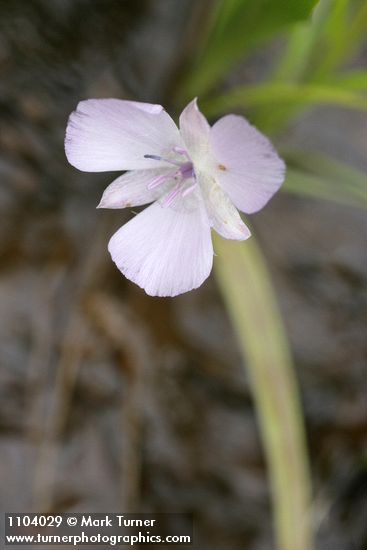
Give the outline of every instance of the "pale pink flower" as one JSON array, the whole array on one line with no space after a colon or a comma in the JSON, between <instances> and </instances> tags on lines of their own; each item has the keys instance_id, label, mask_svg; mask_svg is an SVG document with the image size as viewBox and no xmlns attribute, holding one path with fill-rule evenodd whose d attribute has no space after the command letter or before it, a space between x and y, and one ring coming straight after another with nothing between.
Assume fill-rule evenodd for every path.
<instances>
[{"instance_id":1,"label":"pale pink flower","mask_svg":"<svg viewBox=\"0 0 367 550\"><path fill-rule=\"evenodd\" d=\"M193 100L181 114L178 128L172 119L160 105L113 99L93 99L80 102L76 110L71 114L66 133L65 148L68 161L80 170L94 172L119 170L128 172L118 177L104 192L99 208L122 208L153 203L118 230L112 237L108 247L113 260L121 272L151 295L162 296L174 296L199 287L211 272L213 257L211 227L226 239L246 240L251 234L238 212L253 213L262 208L279 188L284 178L284 165L267 138L240 116L234 115L224 116L211 127Z\"/></svg>"}]
</instances>

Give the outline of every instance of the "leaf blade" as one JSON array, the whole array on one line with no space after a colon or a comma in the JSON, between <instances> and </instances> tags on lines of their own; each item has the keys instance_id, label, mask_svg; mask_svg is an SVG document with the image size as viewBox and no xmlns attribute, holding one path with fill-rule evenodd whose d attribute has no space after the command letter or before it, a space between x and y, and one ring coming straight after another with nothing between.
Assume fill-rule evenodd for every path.
<instances>
[{"instance_id":1,"label":"leaf blade","mask_svg":"<svg viewBox=\"0 0 367 550\"><path fill-rule=\"evenodd\" d=\"M311 84L270 82L252 85L240 86L213 98L202 101L202 107L208 116L214 116L235 108L245 108L256 107L266 105L280 105L292 103L296 106L313 106L323 104L332 104L354 109L367 110L367 97L352 90L337 88L335 86L324 84Z\"/></svg>"},{"instance_id":2,"label":"leaf blade","mask_svg":"<svg viewBox=\"0 0 367 550\"><path fill-rule=\"evenodd\" d=\"M321 199L329 200L341 204L367 209L367 174L345 163L323 154L311 152L297 151L294 150L290 151L282 151L288 167L285 182L281 190L296 194Z\"/></svg>"},{"instance_id":3,"label":"leaf blade","mask_svg":"<svg viewBox=\"0 0 367 550\"><path fill-rule=\"evenodd\" d=\"M243 55L250 49L271 37L293 23L307 19L319 0L289 0L285 3L280 3L275 0L231 0L227 2L222 1L219 5L210 35L200 57L192 67L187 77L186 82L182 84L184 95L188 97L202 95L208 91L221 76Z\"/></svg>"}]
</instances>

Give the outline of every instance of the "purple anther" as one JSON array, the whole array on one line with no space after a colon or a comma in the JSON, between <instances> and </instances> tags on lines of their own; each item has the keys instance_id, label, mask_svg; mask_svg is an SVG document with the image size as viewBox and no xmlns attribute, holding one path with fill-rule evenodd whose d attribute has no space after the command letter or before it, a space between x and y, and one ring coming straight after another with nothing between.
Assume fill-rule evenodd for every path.
<instances>
[{"instance_id":1,"label":"purple anther","mask_svg":"<svg viewBox=\"0 0 367 550\"><path fill-rule=\"evenodd\" d=\"M145 154L144 157L145 158L154 160L161 161L171 164L175 166L181 167L182 166L182 162L175 161L156 155Z\"/></svg>"},{"instance_id":2,"label":"purple anther","mask_svg":"<svg viewBox=\"0 0 367 550\"><path fill-rule=\"evenodd\" d=\"M155 155L146 154L145 153L144 158L155 160L159 160L157 161L164 160L161 156Z\"/></svg>"}]
</instances>

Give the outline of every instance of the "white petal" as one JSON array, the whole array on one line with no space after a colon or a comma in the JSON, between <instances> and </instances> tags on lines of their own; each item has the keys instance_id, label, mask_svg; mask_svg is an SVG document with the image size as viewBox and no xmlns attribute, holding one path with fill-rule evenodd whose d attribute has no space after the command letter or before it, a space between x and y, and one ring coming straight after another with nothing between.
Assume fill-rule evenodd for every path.
<instances>
[{"instance_id":1,"label":"white petal","mask_svg":"<svg viewBox=\"0 0 367 550\"><path fill-rule=\"evenodd\" d=\"M191 159L193 162L196 168L205 168L211 151L210 138L210 127L206 119L198 108L196 98L190 102L181 114L179 123L181 135Z\"/></svg>"},{"instance_id":2,"label":"white petal","mask_svg":"<svg viewBox=\"0 0 367 550\"><path fill-rule=\"evenodd\" d=\"M105 190L97 208L105 208L118 209L133 206L140 206L154 201L164 194L168 185L172 184L173 180L172 170L170 169L146 170L140 170L132 171L120 176L111 183ZM153 189L149 188L149 184L160 176L164 177L167 176L167 180Z\"/></svg>"},{"instance_id":3,"label":"white petal","mask_svg":"<svg viewBox=\"0 0 367 550\"><path fill-rule=\"evenodd\" d=\"M211 225L221 236L227 239L244 240L250 237L251 233L249 229L242 220L238 211L231 201L228 196L221 188L213 177L205 173L198 172L196 176L204 198L204 202L207 210Z\"/></svg>"},{"instance_id":4,"label":"white petal","mask_svg":"<svg viewBox=\"0 0 367 550\"><path fill-rule=\"evenodd\" d=\"M269 140L255 128L243 117L235 115L228 115L217 121L211 129L211 141L215 158L217 162L214 172L221 185L237 208L247 213L254 213L263 207L280 187L284 179L285 165L277 154Z\"/></svg>"},{"instance_id":5,"label":"white petal","mask_svg":"<svg viewBox=\"0 0 367 550\"><path fill-rule=\"evenodd\" d=\"M120 101L124 101L125 104L142 110L148 113L155 114L159 114L162 112L163 108L161 105L157 104L152 104L143 102L127 100L117 100Z\"/></svg>"},{"instance_id":6,"label":"white petal","mask_svg":"<svg viewBox=\"0 0 367 550\"><path fill-rule=\"evenodd\" d=\"M177 127L171 118L160 105L156 105L115 99L91 99L79 103L76 110L70 116L66 132L65 145L66 156L71 164L81 170L94 172L116 170L127 170L157 168L161 166L165 166L163 162L144 158L146 154L162 156L167 154L176 146L182 147L182 141Z\"/></svg>"},{"instance_id":7,"label":"white petal","mask_svg":"<svg viewBox=\"0 0 367 550\"><path fill-rule=\"evenodd\" d=\"M158 203L154 203L139 214L116 232L109 242L109 250L113 260L121 272L129 279L136 283L150 295L157 296L174 296L191 290L200 286L208 276L212 268L213 252L209 223L203 207L198 203L196 209L184 209L164 208Z\"/></svg>"}]
</instances>

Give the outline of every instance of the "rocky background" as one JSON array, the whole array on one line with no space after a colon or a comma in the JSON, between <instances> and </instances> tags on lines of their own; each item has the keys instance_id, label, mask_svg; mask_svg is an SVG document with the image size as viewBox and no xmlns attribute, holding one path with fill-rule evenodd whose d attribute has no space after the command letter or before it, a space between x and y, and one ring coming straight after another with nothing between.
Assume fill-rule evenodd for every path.
<instances>
[{"instance_id":1,"label":"rocky background","mask_svg":"<svg viewBox=\"0 0 367 550\"><path fill-rule=\"evenodd\" d=\"M172 300L151 298L121 276L111 262L106 246L110 235L132 215L126 211L95 211L95 207L112 174L85 174L67 164L63 150L64 125L79 99L90 97L117 97L171 104L171 91L205 3L192 0L0 0L0 363L0 511L191 512L195 520L195 547L201 550L272 550L269 488L251 395L236 343L212 276L200 289ZM367 296L366 215L361 210L279 194L263 212L252 217L272 272L292 345L304 404L315 487L314 508L319 550L365 550L367 546L367 348L366 327ZM326 108L303 117L282 140L324 150L366 169L367 118L359 113Z\"/></svg>"}]
</instances>

